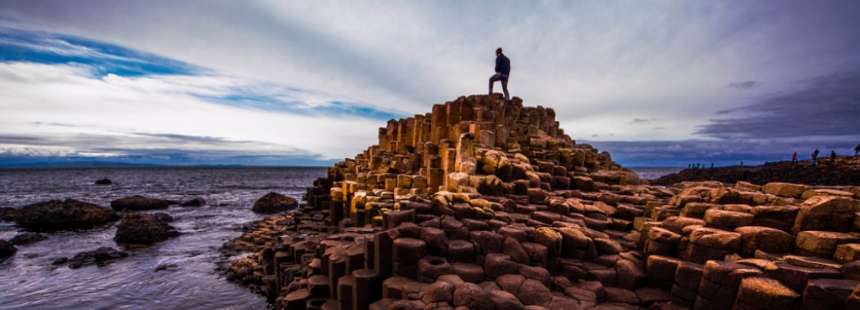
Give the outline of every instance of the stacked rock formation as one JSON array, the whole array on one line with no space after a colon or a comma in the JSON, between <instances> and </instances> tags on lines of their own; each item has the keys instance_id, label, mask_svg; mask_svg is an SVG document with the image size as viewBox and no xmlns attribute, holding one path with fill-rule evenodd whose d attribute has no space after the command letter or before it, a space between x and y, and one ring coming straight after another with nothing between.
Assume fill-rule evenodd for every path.
<instances>
[{"instance_id":1,"label":"stacked rock formation","mask_svg":"<svg viewBox=\"0 0 860 310\"><path fill-rule=\"evenodd\" d=\"M778 183L761 186L745 183L727 185L717 182L682 183L672 186L643 185L635 174L613 163L609 155L575 142L558 127L552 108L524 107L518 97L507 103L499 96L470 96L434 106L432 113L390 122L379 131L379 143L329 169L328 177L316 180L308 190L305 204L294 212L262 220L241 237L228 243L227 248L253 252L230 263L227 277L249 285L270 298L278 309L633 309L651 307L661 309L759 309L805 307L812 309L849 309L860 305L860 264L858 260L860 221L857 187L848 191Z\"/></svg>"}]
</instances>

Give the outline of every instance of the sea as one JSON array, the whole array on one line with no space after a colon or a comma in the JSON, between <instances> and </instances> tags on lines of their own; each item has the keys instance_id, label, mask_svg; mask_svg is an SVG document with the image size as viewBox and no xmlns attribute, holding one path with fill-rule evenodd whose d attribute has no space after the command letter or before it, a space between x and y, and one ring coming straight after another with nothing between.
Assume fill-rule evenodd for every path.
<instances>
[{"instance_id":1,"label":"sea","mask_svg":"<svg viewBox=\"0 0 860 310\"><path fill-rule=\"evenodd\" d=\"M267 304L264 298L234 283L226 281L216 267L226 259L218 250L223 243L240 235L244 225L264 217L251 212L253 201L269 192L277 192L299 199L315 178L326 175L325 168L192 168L154 168L10 169L0 170L0 207L19 207L46 200L72 198L108 207L112 200L133 195L140 195L180 201L201 197L208 203L202 207L188 207L172 206L164 211L176 218L172 224L182 233L177 237L143 248L122 248L113 241L117 224L85 231L50 233L48 239L28 245L17 246L17 253L0 264L0 309L267 309ZM131 255L102 267L91 265L76 269L50 264L54 259L105 246L119 248ZM0 221L0 239L10 239L20 230L14 223ZM113 181L113 185L99 186L93 183L103 177Z\"/></svg>"}]
</instances>

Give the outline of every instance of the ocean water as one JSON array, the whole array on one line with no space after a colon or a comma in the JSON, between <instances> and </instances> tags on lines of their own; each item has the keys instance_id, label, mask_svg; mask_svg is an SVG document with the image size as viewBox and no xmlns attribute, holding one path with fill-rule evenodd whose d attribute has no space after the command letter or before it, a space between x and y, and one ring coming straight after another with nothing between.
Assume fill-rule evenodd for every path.
<instances>
[{"instance_id":1,"label":"ocean water","mask_svg":"<svg viewBox=\"0 0 860 310\"><path fill-rule=\"evenodd\" d=\"M0 170L0 207L17 207L46 200L72 198L108 207L111 200L136 194L181 201L201 196L208 204L200 208L172 206L164 211L176 218L172 225L182 232L180 236L148 247L133 249L123 249L113 241L116 224L87 231L50 233L48 239L30 245L18 246L18 252L0 264L0 309L265 309L267 305L263 298L238 285L226 281L216 270L216 264L224 259L217 249L226 241L240 235L244 224L263 217L250 211L253 201L272 190L299 199L315 178L325 175L326 170L322 168L94 168L90 169L38 169ZM50 262L59 257L70 257L79 252L96 249L102 245L126 250L130 256L102 267L92 265L76 269L52 266ZM20 230L12 223L0 221L0 239L10 239ZM112 186L95 186L94 180L107 177L115 182ZM162 265L174 267L156 271Z\"/></svg>"},{"instance_id":2,"label":"ocean water","mask_svg":"<svg viewBox=\"0 0 860 310\"><path fill-rule=\"evenodd\" d=\"M640 177L644 179L651 180L656 179L662 176L670 174L675 173L682 170L684 168L674 167L631 167L630 169L636 172Z\"/></svg>"}]
</instances>

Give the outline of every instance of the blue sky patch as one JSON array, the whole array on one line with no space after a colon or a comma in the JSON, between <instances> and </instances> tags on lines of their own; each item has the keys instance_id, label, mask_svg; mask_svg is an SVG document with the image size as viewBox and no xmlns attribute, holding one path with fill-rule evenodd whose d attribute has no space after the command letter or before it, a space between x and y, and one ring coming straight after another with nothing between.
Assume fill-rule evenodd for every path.
<instances>
[{"instance_id":1,"label":"blue sky patch","mask_svg":"<svg viewBox=\"0 0 860 310\"><path fill-rule=\"evenodd\" d=\"M164 75L175 74L182 75L197 74L205 71L201 68L182 62L143 52L137 51L111 44L86 39L74 36L0 27L0 62L28 62L48 64L81 64L91 68L93 75L99 77L111 74L127 77L135 77L149 75Z\"/></svg>"}]
</instances>

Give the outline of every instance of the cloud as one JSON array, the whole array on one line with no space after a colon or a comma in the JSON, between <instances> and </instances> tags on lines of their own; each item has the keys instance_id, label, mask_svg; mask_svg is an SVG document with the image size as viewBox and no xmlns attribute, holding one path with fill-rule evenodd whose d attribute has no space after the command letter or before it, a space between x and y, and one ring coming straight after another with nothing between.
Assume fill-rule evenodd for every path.
<instances>
[{"instance_id":1,"label":"cloud","mask_svg":"<svg viewBox=\"0 0 860 310\"><path fill-rule=\"evenodd\" d=\"M826 75L800 81L797 89L763 97L748 105L728 110L722 113L725 117L716 119L702 126L698 133L707 136L722 138L768 139L777 138L845 136L850 137L860 136L860 86L860 69Z\"/></svg>"},{"instance_id":2,"label":"cloud","mask_svg":"<svg viewBox=\"0 0 860 310\"><path fill-rule=\"evenodd\" d=\"M353 154L375 139L374 131L379 122L356 113L290 113L239 104L226 104L200 99L199 93L214 95L230 93L233 82L230 78L211 76L159 76L123 77L110 74L100 78L89 75L88 68L79 66L12 62L0 64L0 92L13 95L0 103L3 113L0 132L8 144L5 149L19 148L31 153L34 146L58 147L68 154L118 152L118 156L135 149L171 149L191 151L214 151L234 150L249 154L317 156L322 159L338 158ZM346 140L328 139L324 137L342 137ZM93 144L105 147L92 149Z\"/></svg>"},{"instance_id":3,"label":"cloud","mask_svg":"<svg viewBox=\"0 0 860 310\"><path fill-rule=\"evenodd\" d=\"M747 81L733 82L728 84L728 87L733 88L745 90L747 89L751 89L759 86L760 82L749 80L751 81Z\"/></svg>"},{"instance_id":4,"label":"cloud","mask_svg":"<svg viewBox=\"0 0 860 310\"><path fill-rule=\"evenodd\" d=\"M789 0L779 6L754 2L733 5L717 2L629 2L605 4L573 2L355 2L211 1L205 4L171 1L0 1L0 26L40 30L26 36L15 32L0 37L0 60L8 65L43 64L51 69L24 68L2 71L3 93L27 99L0 103L3 109L22 109L13 116L0 116L0 133L53 134L61 128L33 128L32 122L74 123L73 133L115 134L146 133L221 138L231 141L255 141L312 150L330 159L355 153L375 141L375 129L385 119L430 111L430 105L471 93L484 93L492 65L494 48L503 45L514 66L509 89L529 105L553 106L562 127L575 136L626 141L655 141L789 139L847 140L857 126L845 124L845 115L857 115L851 104L822 104L817 111L805 104L765 103L771 97L797 97L809 77L828 76L860 65L859 2L853 1L810 2Z\"/></svg>"},{"instance_id":5,"label":"cloud","mask_svg":"<svg viewBox=\"0 0 860 310\"><path fill-rule=\"evenodd\" d=\"M178 162L190 162L204 158L218 158L230 162L253 162L249 158L266 158L266 162L276 162L280 159L319 163L351 155L376 140L375 129L385 120L399 117L403 113L393 109L381 109L319 91L226 75L210 69L118 46L73 36L0 27L0 91L9 97L0 103L0 155L33 157L110 157L114 160L144 159L165 153ZM194 155L193 160L178 156L181 152Z\"/></svg>"},{"instance_id":6,"label":"cloud","mask_svg":"<svg viewBox=\"0 0 860 310\"><path fill-rule=\"evenodd\" d=\"M857 28L860 3L842 0L825 4L791 1L777 7L761 3L744 3L741 9L716 2L670 3L635 2L610 4L563 2L467 2L463 3L383 2L358 2L345 6L340 2L214 1L202 6L193 3L157 1L85 1L72 4L66 1L7 1L0 4L0 11L26 26L96 38L132 48L151 52L245 78L250 77L272 83L320 90L385 110L424 113L434 103L485 90L487 77L492 73L493 49L502 45L514 64L510 85L513 94L524 98L527 104L553 106L566 130L588 135L614 129L619 139L694 138L696 130L718 110L729 108L749 95L781 89L788 81L829 72L860 60ZM653 115L657 106L661 121L671 134L641 129L628 121L639 115ZM741 76L751 81L768 81L743 93L727 86Z\"/></svg>"}]
</instances>

